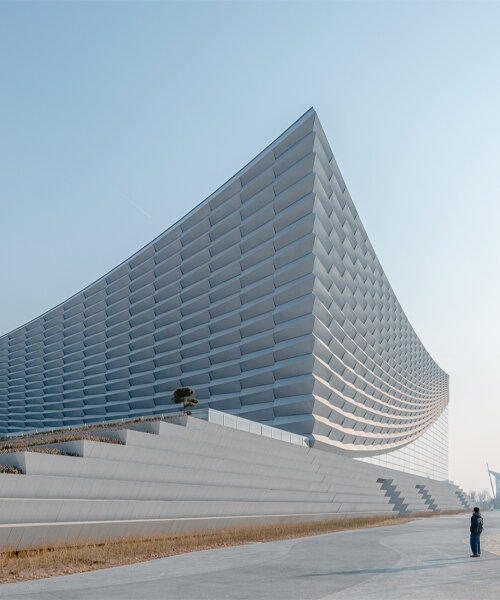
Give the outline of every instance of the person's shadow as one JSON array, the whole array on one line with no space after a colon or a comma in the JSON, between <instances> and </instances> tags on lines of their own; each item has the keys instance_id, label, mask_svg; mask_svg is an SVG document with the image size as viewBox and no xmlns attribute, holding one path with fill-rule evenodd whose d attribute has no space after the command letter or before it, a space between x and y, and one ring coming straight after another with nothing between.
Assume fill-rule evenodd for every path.
<instances>
[{"instance_id":1,"label":"person's shadow","mask_svg":"<svg viewBox=\"0 0 500 600\"><path fill-rule=\"evenodd\" d=\"M454 557L443 558L435 559L430 559L424 562L440 562L456 560L465 560L466 557L462 556Z\"/></svg>"}]
</instances>

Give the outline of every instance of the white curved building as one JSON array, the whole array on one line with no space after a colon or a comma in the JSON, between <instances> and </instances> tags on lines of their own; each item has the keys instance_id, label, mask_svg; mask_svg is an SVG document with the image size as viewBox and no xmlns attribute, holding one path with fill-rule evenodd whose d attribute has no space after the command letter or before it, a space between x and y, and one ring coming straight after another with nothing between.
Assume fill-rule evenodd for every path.
<instances>
[{"instance_id":1,"label":"white curved building","mask_svg":"<svg viewBox=\"0 0 500 600\"><path fill-rule=\"evenodd\" d=\"M99 280L40 317L0 338L0 433L6 433L166 413L172 410L171 392L180 385L194 386L202 407L207 406L308 436L317 446L439 479L447 478L447 431L448 377L427 352L403 312L375 254L340 173L315 111L311 109L265 150L213 194L147 246Z\"/></svg>"}]
</instances>

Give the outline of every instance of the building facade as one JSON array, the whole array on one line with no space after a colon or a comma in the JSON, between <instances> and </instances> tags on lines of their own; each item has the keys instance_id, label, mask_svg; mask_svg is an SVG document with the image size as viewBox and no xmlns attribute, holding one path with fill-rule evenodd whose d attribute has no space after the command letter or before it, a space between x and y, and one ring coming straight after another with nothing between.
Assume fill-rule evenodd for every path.
<instances>
[{"instance_id":1,"label":"building facade","mask_svg":"<svg viewBox=\"0 0 500 600\"><path fill-rule=\"evenodd\" d=\"M308 436L315 445L356 457L378 456L412 447L420 440L431 446L430 454L443 451L433 432L444 430L443 418L448 402L448 377L426 351L403 312L380 265L347 190L315 111L311 109L235 176L163 234L99 280L40 317L0 338L0 432L5 433L167 413L172 410L171 392L180 385L194 386L201 407L207 406Z\"/></svg>"},{"instance_id":2,"label":"building facade","mask_svg":"<svg viewBox=\"0 0 500 600\"><path fill-rule=\"evenodd\" d=\"M448 480L448 409L447 407L437 421L424 433L417 439L401 449L360 459L366 462L420 476L440 480Z\"/></svg>"}]
</instances>

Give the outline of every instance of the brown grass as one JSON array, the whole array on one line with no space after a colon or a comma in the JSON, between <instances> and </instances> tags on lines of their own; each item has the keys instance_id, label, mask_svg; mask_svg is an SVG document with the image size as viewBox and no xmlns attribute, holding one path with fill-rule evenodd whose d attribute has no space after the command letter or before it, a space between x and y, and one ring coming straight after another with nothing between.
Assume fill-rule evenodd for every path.
<instances>
[{"instance_id":1,"label":"brown grass","mask_svg":"<svg viewBox=\"0 0 500 600\"><path fill-rule=\"evenodd\" d=\"M117 422L106 422L77 426L69 428L56 429L44 432L20 434L13 437L4 437L0 436L0 453L11 452L16 451L16 448L24 448L30 445L38 445L40 444L53 443L46 440L64 441L78 439L90 439L85 433L106 429L111 431L126 428L129 426L152 421L167 421L183 415L179 414L166 415L162 417L158 416L143 417ZM99 441L104 441L104 438L100 438ZM113 443L121 443L118 440Z\"/></svg>"},{"instance_id":2,"label":"brown grass","mask_svg":"<svg viewBox=\"0 0 500 600\"><path fill-rule=\"evenodd\" d=\"M174 555L215 548L241 545L256 542L261 542L310 536L351 529L366 528L407 523L415 519L409 517L387 516L362 517L297 524L287 524L259 527L232 529L183 536L141 540L128 540L112 543L104 543L73 547L61 547L0 553L0 584L76 573L146 561Z\"/></svg>"},{"instance_id":3,"label":"brown grass","mask_svg":"<svg viewBox=\"0 0 500 600\"><path fill-rule=\"evenodd\" d=\"M37 447L31 448L26 449L30 452L48 454L66 456L76 456L76 455L63 451L57 448L45 448L43 447L39 448Z\"/></svg>"},{"instance_id":4,"label":"brown grass","mask_svg":"<svg viewBox=\"0 0 500 600\"><path fill-rule=\"evenodd\" d=\"M69 441L87 440L108 443L123 445L121 440L91 434L87 435L84 433L71 430L70 432L53 435L42 435L27 439L20 439L16 438L14 441L4 442L0 442L0 455L13 452L32 451L39 451L34 448L42 445L51 444ZM57 452L55 448L53 454L59 453L64 454L64 452Z\"/></svg>"},{"instance_id":5,"label":"brown grass","mask_svg":"<svg viewBox=\"0 0 500 600\"><path fill-rule=\"evenodd\" d=\"M416 518L430 518L438 516L455 515L466 514L470 514L470 510L464 509L458 510L451 509L447 510L443 510L438 513L434 512L420 512L412 513L412 516Z\"/></svg>"},{"instance_id":6,"label":"brown grass","mask_svg":"<svg viewBox=\"0 0 500 600\"><path fill-rule=\"evenodd\" d=\"M0 465L0 474L4 473L5 474L22 474L22 472L18 467L12 466Z\"/></svg>"}]
</instances>

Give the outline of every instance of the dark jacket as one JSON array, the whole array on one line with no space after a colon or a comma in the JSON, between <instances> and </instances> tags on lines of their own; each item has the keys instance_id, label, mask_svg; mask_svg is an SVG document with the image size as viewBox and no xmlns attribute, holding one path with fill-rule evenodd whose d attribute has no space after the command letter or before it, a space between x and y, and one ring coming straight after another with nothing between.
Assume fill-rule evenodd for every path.
<instances>
[{"instance_id":1,"label":"dark jacket","mask_svg":"<svg viewBox=\"0 0 500 600\"><path fill-rule=\"evenodd\" d=\"M480 512L476 513L474 513L471 518L470 532L474 534L481 534L483 529L483 518Z\"/></svg>"}]
</instances>

